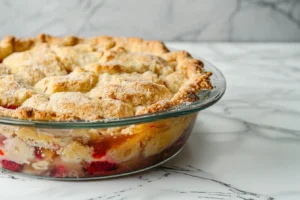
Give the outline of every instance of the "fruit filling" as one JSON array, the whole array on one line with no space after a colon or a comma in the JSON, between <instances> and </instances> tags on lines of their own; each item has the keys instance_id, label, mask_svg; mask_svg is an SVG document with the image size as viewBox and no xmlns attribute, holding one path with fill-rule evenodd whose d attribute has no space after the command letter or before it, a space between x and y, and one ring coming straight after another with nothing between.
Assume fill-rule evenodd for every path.
<instances>
[{"instance_id":1,"label":"fruit filling","mask_svg":"<svg viewBox=\"0 0 300 200\"><path fill-rule=\"evenodd\" d=\"M23 166L19 164L12 161L6 160L2 160L1 163L3 168L6 169L16 172L17 172L21 171L22 167Z\"/></svg>"},{"instance_id":2,"label":"fruit filling","mask_svg":"<svg viewBox=\"0 0 300 200\"><path fill-rule=\"evenodd\" d=\"M4 105L1 107L8 109L14 110L18 108L20 106L14 105Z\"/></svg>"},{"instance_id":3,"label":"fruit filling","mask_svg":"<svg viewBox=\"0 0 300 200\"><path fill-rule=\"evenodd\" d=\"M79 178L86 177L108 176L125 173L145 168L163 161L174 154L181 148L191 131L195 117L195 115L181 117L143 124L123 127L104 129L65 130L63 129L36 129L24 127L13 127L0 125L0 167L11 171L40 176L48 176L58 178L75 177Z\"/></svg>"},{"instance_id":4,"label":"fruit filling","mask_svg":"<svg viewBox=\"0 0 300 200\"><path fill-rule=\"evenodd\" d=\"M51 170L50 175L52 177L64 177L66 174L66 170L64 166L63 165L59 165L57 166L53 169Z\"/></svg>"},{"instance_id":5,"label":"fruit filling","mask_svg":"<svg viewBox=\"0 0 300 200\"><path fill-rule=\"evenodd\" d=\"M97 162L93 162L89 164L86 168L87 173L91 175L93 175L97 173L97 172L110 171L117 169L117 165L116 163L112 163L105 161L104 162L100 161L95 161Z\"/></svg>"},{"instance_id":6,"label":"fruit filling","mask_svg":"<svg viewBox=\"0 0 300 200\"><path fill-rule=\"evenodd\" d=\"M96 159L97 159L101 158L106 155L106 152L108 148L108 144L105 142L93 142L95 143L91 143L92 148L93 146L93 150L92 157Z\"/></svg>"},{"instance_id":7,"label":"fruit filling","mask_svg":"<svg viewBox=\"0 0 300 200\"><path fill-rule=\"evenodd\" d=\"M43 156L42 153L43 155L41 148L37 147L35 147L34 150L34 154L36 158L41 160L42 158L43 160Z\"/></svg>"}]
</instances>

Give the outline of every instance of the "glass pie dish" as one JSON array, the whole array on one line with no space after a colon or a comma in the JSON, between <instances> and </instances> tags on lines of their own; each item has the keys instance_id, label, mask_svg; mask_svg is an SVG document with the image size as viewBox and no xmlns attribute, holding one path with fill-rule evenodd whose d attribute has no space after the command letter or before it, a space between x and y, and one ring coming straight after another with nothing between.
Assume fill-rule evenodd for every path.
<instances>
[{"instance_id":1,"label":"glass pie dish","mask_svg":"<svg viewBox=\"0 0 300 200\"><path fill-rule=\"evenodd\" d=\"M205 69L213 74L210 79L213 86L213 90L201 90L198 94L199 100L192 103L187 103L172 108L165 111L123 118L115 120L106 120L90 122L82 121L45 121L23 120L6 117L0 117L0 167L11 172L42 178L69 180L79 180L108 178L140 172L159 165L173 157L182 149L192 131L198 112L209 107L215 103L221 98L225 91L226 86L225 79L221 72L211 64L202 59Z\"/></svg>"}]
</instances>

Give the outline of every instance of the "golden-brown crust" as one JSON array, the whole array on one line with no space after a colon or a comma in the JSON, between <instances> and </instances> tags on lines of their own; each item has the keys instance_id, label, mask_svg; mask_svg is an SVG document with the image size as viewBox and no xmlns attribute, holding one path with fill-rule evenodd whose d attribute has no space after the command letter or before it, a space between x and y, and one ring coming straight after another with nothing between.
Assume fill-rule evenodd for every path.
<instances>
[{"instance_id":1,"label":"golden-brown crust","mask_svg":"<svg viewBox=\"0 0 300 200\"><path fill-rule=\"evenodd\" d=\"M14 47L13 43L14 37L10 36L5 37L1 42L0 40L0 61L1 61L6 57L12 53L14 52Z\"/></svg>"},{"instance_id":2,"label":"golden-brown crust","mask_svg":"<svg viewBox=\"0 0 300 200\"><path fill-rule=\"evenodd\" d=\"M9 35L0 41L0 79L12 81L15 86L12 91L8 84L0 85L3 94L0 98L0 115L22 119L63 121L74 120L95 120L107 118L119 118L129 116L162 111L186 102L192 102L198 100L197 93L202 89L213 89L209 79L211 72L205 72L203 64L200 60L192 58L189 53L182 51L170 52L161 41L148 41L138 38L130 38L103 36L85 39L74 36L56 37L50 35L42 34L34 38L19 39ZM70 93L65 95L85 96L87 103L72 111L73 102L56 105L57 102L51 103L51 97L59 92ZM14 110L6 108L11 105L20 107ZM55 109L63 105L64 109ZM103 105L108 106L106 111ZM5 96L6 92L11 96Z\"/></svg>"}]
</instances>

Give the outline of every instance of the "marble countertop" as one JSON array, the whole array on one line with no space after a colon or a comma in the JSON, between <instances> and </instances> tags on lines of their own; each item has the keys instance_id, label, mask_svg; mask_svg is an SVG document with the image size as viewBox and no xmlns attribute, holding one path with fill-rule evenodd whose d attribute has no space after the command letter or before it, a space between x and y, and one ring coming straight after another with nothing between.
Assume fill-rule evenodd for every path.
<instances>
[{"instance_id":1,"label":"marble countertop","mask_svg":"<svg viewBox=\"0 0 300 200\"><path fill-rule=\"evenodd\" d=\"M67 182L39 180L18 176L13 176L5 172L0 172L0 199L28 199L32 200L49 199L96 200L175 199L252 200L270 200L274 199L291 200L300 200L300 52L300 43L259 43L255 44L237 43L169 43L169 46L180 49L185 49L210 61L218 67L224 74L227 80L227 91L221 101L200 113L192 135L182 152L172 160L160 167L137 175L108 180L76 182Z\"/></svg>"}]
</instances>

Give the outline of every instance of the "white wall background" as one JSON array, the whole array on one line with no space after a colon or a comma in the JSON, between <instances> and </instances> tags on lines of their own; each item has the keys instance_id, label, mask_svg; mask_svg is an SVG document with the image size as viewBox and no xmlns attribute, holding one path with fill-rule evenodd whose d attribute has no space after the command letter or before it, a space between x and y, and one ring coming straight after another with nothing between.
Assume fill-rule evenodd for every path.
<instances>
[{"instance_id":1,"label":"white wall background","mask_svg":"<svg viewBox=\"0 0 300 200\"><path fill-rule=\"evenodd\" d=\"M32 36L43 32L59 36L71 34L85 36L108 35L131 36L137 36L149 39L159 39L167 41L258 41L300 41L300 0L26 0L0 0L0 38L9 34L19 36Z\"/></svg>"}]
</instances>

